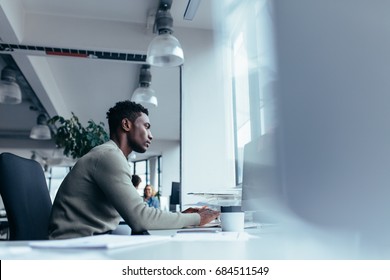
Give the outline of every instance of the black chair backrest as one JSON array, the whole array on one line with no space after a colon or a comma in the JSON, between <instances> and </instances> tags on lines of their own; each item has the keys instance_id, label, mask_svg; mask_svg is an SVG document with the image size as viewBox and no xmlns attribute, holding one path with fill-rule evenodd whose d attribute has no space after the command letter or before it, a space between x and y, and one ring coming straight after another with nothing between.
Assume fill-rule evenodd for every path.
<instances>
[{"instance_id":1,"label":"black chair backrest","mask_svg":"<svg viewBox=\"0 0 390 280\"><path fill-rule=\"evenodd\" d=\"M10 240L43 240L48 238L48 225L52 204L43 170L40 164L36 161L20 157L10 153L2 153L0 156L0 193L2 197L7 215L10 233Z\"/></svg>"}]
</instances>

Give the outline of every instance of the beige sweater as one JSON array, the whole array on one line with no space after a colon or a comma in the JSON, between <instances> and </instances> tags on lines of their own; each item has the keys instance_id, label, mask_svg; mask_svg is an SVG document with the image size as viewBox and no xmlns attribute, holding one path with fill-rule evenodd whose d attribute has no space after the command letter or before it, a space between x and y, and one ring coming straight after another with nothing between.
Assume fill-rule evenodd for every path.
<instances>
[{"instance_id":1,"label":"beige sweater","mask_svg":"<svg viewBox=\"0 0 390 280\"><path fill-rule=\"evenodd\" d=\"M114 229L118 226L121 216L134 232L152 229L161 229L180 228L201 223L199 214L187 214L166 212L146 205L134 187L131 182L131 171L128 163L123 153L112 140L94 148L86 155L80 159L65 178L59 189L54 202L50 219L49 232L49 239L55 239L72 238L100 234Z\"/></svg>"}]
</instances>

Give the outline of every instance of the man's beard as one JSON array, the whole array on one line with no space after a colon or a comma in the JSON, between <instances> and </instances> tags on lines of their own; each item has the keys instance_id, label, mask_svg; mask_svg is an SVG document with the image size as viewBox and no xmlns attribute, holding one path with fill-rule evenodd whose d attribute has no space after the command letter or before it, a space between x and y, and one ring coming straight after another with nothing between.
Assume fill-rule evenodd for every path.
<instances>
[{"instance_id":1,"label":"man's beard","mask_svg":"<svg viewBox=\"0 0 390 280\"><path fill-rule=\"evenodd\" d=\"M132 151L139 153L145 153L146 151L146 149L145 148L134 141L131 140L133 139L128 138L127 140L128 144L132 149Z\"/></svg>"}]
</instances>

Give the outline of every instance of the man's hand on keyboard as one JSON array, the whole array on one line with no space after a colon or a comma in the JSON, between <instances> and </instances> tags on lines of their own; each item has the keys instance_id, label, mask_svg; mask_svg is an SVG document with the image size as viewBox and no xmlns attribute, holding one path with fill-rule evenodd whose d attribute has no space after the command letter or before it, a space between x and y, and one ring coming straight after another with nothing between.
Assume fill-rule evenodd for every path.
<instances>
[{"instance_id":1,"label":"man's hand on keyboard","mask_svg":"<svg viewBox=\"0 0 390 280\"><path fill-rule=\"evenodd\" d=\"M208 208L200 208L197 213L201 216L200 224L198 225L202 226L211 222L217 218L220 214L220 212L219 211L215 211Z\"/></svg>"}]
</instances>

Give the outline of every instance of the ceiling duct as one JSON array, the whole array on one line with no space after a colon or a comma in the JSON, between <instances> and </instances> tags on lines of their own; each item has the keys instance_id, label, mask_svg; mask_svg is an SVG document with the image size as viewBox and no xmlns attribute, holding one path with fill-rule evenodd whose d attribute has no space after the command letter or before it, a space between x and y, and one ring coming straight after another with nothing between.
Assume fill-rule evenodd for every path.
<instances>
[{"instance_id":1,"label":"ceiling duct","mask_svg":"<svg viewBox=\"0 0 390 280\"><path fill-rule=\"evenodd\" d=\"M46 46L20 45L16 44L0 43L0 52L8 52L6 53L20 52L26 54L45 56L57 56L74 57L94 59L98 59L115 60L141 63L146 61L146 55L144 54L127 53L115 52L109 52L93 50L63 48L48 47Z\"/></svg>"}]
</instances>

